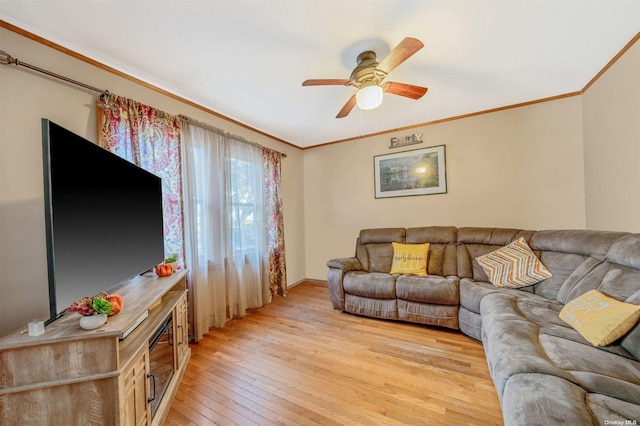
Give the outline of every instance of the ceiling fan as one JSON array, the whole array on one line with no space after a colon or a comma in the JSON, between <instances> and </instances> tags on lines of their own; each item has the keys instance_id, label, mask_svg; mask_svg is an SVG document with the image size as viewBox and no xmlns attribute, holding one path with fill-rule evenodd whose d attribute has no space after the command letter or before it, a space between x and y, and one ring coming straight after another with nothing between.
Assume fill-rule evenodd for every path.
<instances>
[{"instance_id":1,"label":"ceiling fan","mask_svg":"<svg viewBox=\"0 0 640 426\"><path fill-rule=\"evenodd\" d=\"M303 81L302 86L337 85L352 86L359 90L347 101L335 118L342 118L348 115L357 103L360 109L366 110L375 108L381 104L384 92L413 99L419 99L427 92L428 88L403 83L391 82L383 82L386 76L394 69L422 48L424 44L419 40L406 36L379 64L376 60L376 54L372 51L362 52L357 58L357 65L349 79L311 79Z\"/></svg>"}]
</instances>

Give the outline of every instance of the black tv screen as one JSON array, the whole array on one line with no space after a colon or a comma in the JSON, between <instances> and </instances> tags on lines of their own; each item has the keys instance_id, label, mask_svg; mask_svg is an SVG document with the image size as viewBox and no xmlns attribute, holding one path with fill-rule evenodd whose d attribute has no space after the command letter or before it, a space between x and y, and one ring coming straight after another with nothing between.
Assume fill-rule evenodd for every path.
<instances>
[{"instance_id":1,"label":"black tv screen","mask_svg":"<svg viewBox=\"0 0 640 426\"><path fill-rule=\"evenodd\" d=\"M85 296L93 296L152 268L164 260L164 248L161 179L153 174L46 119L42 119L45 207L50 310L50 322L56 319L69 305Z\"/></svg>"}]
</instances>

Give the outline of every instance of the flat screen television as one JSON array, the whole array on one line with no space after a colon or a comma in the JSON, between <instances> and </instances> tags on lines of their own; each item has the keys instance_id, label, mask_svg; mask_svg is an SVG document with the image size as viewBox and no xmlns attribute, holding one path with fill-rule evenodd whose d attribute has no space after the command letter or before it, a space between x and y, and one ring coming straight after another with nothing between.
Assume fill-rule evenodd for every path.
<instances>
[{"instance_id":1,"label":"flat screen television","mask_svg":"<svg viewBox=\"0 0 640 426\"><path fill-rule=\"evenodd\" d=\"M42 119L45 215L50 311L49 323L55 320L74 302L86 296L94 296L152 268L164 260L164 246L161 179L149 172L60 126L47 119Z\"/></svg>"}]
</instances>

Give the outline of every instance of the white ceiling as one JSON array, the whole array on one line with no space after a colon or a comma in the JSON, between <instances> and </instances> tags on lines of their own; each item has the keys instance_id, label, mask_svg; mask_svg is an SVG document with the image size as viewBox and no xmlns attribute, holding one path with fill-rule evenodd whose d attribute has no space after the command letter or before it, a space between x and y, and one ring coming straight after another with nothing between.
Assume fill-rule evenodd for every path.
<instances>
[{"instance_id":1,"label":"white ceiling","mask_svg":"<svg viewBox=\"0 0 640 426\"><path fill-rule=\"evenodd\" d=\"M624 0L417 1L395 0L382 1L262 0L139 1L0 0L0 19L253 128L302 148L533 100L579 91L640 31L640 0ZM426 46L390 73L386 80L429 87L428 93L418 101L387 94L381 108L362 112L356 107L347 118L334 118L354 89L342 86L301 87L301 82L310 78L349 78L359 52L375 49L380 60L407 35L421 40ZM21 59L19 51L7 53Z\"/></svg>"}]
</instances>

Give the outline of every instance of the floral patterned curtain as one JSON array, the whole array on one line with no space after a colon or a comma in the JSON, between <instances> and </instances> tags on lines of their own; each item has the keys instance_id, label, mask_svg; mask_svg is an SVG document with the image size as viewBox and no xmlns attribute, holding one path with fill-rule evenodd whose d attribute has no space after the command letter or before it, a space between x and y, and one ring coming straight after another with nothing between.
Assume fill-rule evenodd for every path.
<instances>
[{"instance_id":1,"label":"floral patterned curtain","mask_svg":"<svg viewBox=\"0 0 640 426\"><path fill-rule=\"evenodd\" d=\"M281 296L287 296L284 232L284 224L282 202L281 173L281 153L275 151L264 147L262 148L264 168L264 182L265 224L267 228L267 257L269 276L269 288L272 295L277 294Z\"/></svg>"},{"instance_id":2,"label":"floral patterned curtain","mask_svg":"<svg viewBox=\"0 0 640 426\"><path fill-rule=\"evenodd\" d=\"M176 117L130 99L111 94L104 95L99 104L101 113L99 137L99 145L162 178L165 249L165 258L175 253L178 257L178 268L184 268L184 240L180 140L180 120Z\"/></svg>"}]
</instances>

